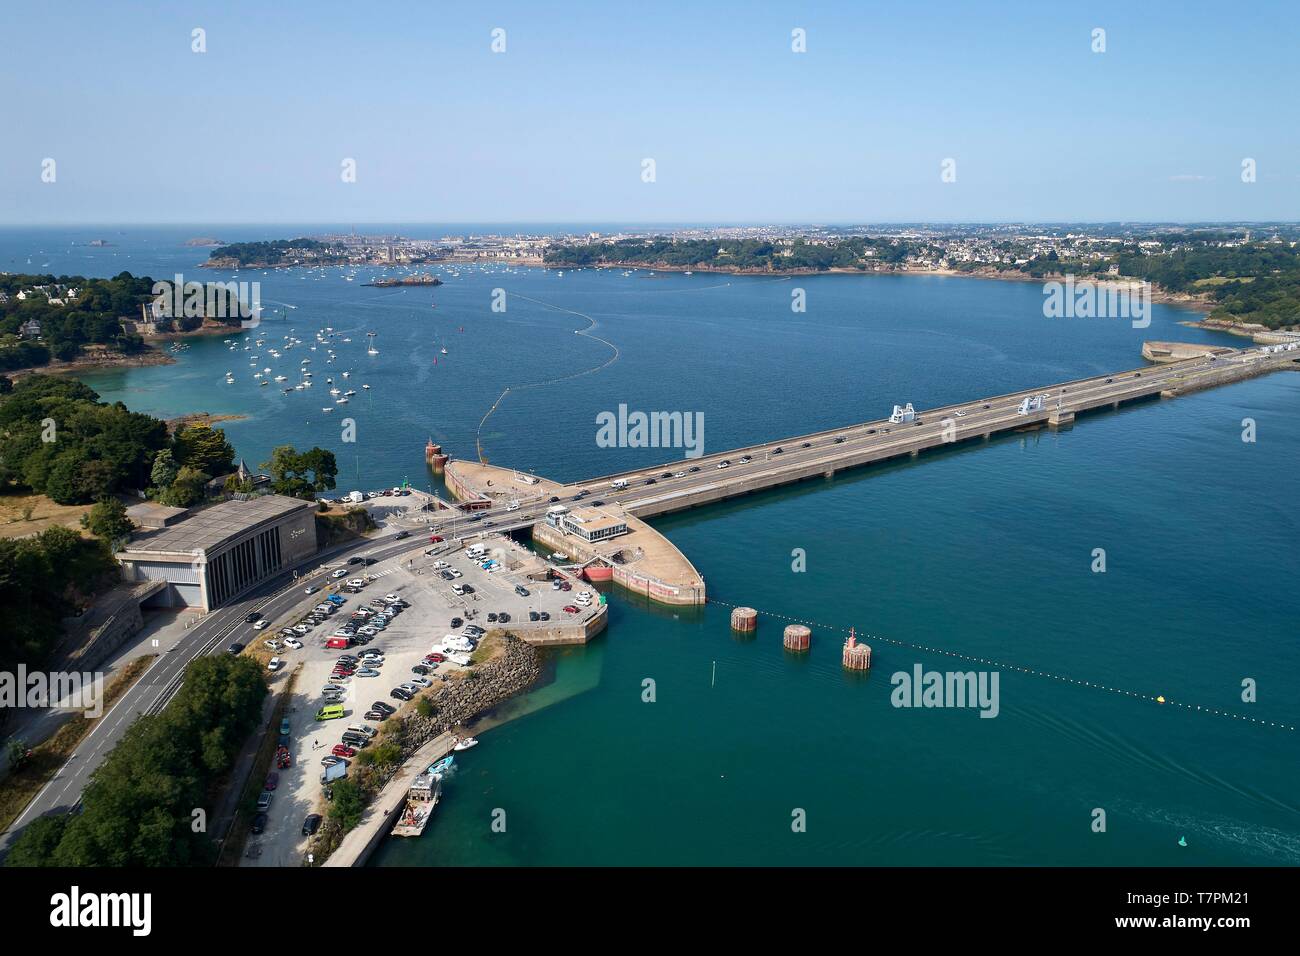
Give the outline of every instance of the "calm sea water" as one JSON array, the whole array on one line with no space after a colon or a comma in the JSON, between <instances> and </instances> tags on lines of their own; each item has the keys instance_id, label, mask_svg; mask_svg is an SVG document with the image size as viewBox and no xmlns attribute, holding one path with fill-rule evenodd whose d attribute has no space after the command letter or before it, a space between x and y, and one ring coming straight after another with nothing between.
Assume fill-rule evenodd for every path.
<instances>
[{"instance_id":1,"label":"calm sea water","mask_svg":"<svg viewBox=\"0 0 1300 956\"><path fill-rule=\"evenodd\" d=\"M712 597L763 611L756 639L733 639L725 606L671 612L612 592L610 630L591 646L551 654L552 682L513 706L528 714L491 731L463 761L427 834L382 848L377 864L1294 864L1300 861L1297 733L1211 712L1300 724L1293 690L1300 663L1288 593L1300 571L1293 490L1300 459L1300 376L1281 373L1227 388L1084 418L1072 431L1020 435L656 520L704 573ZM251 366L242 335L193 341L176 365L87 376L101 395L162 416L199 410L248 416L225 427L240 453L255 465L279 442L334 447L343 467L340 489L429 482L421 449L430 434L457 456L472 456L479 436L491 461L569 480L673 457L654 450L597 448L595 414L617 408L704 412L706 451L882 416L895 401L928 406L1139 365L1143 338L1242 342L1177 325L1188 313L1159 306L1148 330L1113 321L1043 319L1038 285L927 277L737 278L456 267L439 289L361 289L381 269L241 274L278 313L247 338L298 335L306 344ZM0 231L0 269L188 276L205 253L180 246L190 235L240 239L288 235L293 228ZM1001 713L891 707L890 675L919 663L929 670L998 669ZM346 407L358 426L356 446L340 444L339 413L324 415L328 374L345 369L373 388ZM870 676L845 676L838 655L846 626L876 637ZM319 384L304 394L257 387L253 367L290 375L309 356ZM815 621L812 653L792 658L780 648L781 615ZM325 325L350 335L332 368L307 348ZM808 313L790 312L794 287L807 290ZM1106 549L1107 573L1091 573L1094 548ZM1257 421L1258 442L1240 440L1245 417ZM1244 679L1257 682L1258 702L1241 702ZM507 312L490 312L496 288L506 289ZM921 646L999 662L980 666ZM807 571L792 571L793 549L806 551ZM365 332L375 331L379 356L365 355ZM1095 809L1106 811L1106 833L1092 832ZM642 701L645 680L654 680L655 703ZM806 815L806 833L791 830L795 812ZM1159 706L1130 692L1189 704ZM510 389L480 432L480 419Z\"/></svg>"}]
</instances>

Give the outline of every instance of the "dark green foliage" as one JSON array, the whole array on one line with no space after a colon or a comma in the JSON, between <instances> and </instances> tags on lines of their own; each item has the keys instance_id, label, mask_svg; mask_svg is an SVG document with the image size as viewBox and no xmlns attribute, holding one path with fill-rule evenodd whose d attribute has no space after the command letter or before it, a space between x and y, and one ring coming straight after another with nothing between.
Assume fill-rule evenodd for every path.
<instances>
[{"instance_id":1,"label":"dark green foliage","mask_svg":"<svg viewBox=\"0 0 1300 956\"><path fill-rule=\"evenodd\" d=\"M148 415L133 413L120 403L110 405L99 402L97 393L75 380L30 374L21 379L0 402L0 485L16 485L46 494L60 504L85 504L121 489L147 488L154 454L169 443L166 424Z\"/></svg>"},{"instance_id":2,"label":"dark green foliage","mask_svg":"<svg viewBox=\"0 0 1300 956\"><path fill-rule=\"evenodd\" d=\"M120 323L121 318L139 319L141 304L151 297L153 280L123 272L110 279L89 279L78 276L28 275L0 275L0 291L8 295L8 300L0 303L0 370L31 368L48 364L52 356L66 360L76 358L86 344L101 344L131 355L144 349L143 340L137 335L125 332ZM17 299L18 292L43 285L57 291L75 288L79 292L75 300L62 305L51 304L45 294L28 295L23 301ZM19 327L29 320L37 320L41 326L41 341L18 340Z\"/></svg>"},{"instance_id":3,"label":"dark green foliage","mask_svg":"<svg viewBox=\"0 0 1300 956\"><path fill-rule=\"evenodd\" d=\"M11 670L21 661L31 666L42 664L61 635L60 619L70 615L96 590L115 580L118 575L117 565L103 540L85 538L69 528L54 526L35 536L21 539L0 539L0 669Z\"/></svg>"},{"instance_id":4,"label":"dark green foliage","mask_svg":"<svg viewBox=\"0 0 1300 956\"><path fill-rule=\"evenodd\" d=\"M311 498L313 493L333 489L338 470L334 452L316 447L300 454L292 445L282 445L273 449L271 460L260 465L271 477L273 490L278 494L295 497Z\"/></svg>"},{"instance_id":5,"label":"dark green foliage","mask_svg":"<svg viewBox=\"0 0 1300 956\"><path fill-rule=\"evenodd\" d=\"M214 783L230 769L245 739L259 725L266 684L258 663L249 657L202 656L188 667L182 689L159 716L138 718L94 775L84 794L81 813L52 824L34 822L23 831L6 861L7 865L115 867L209 865L216 854L212 835L194 826L195 810L211 811L210 797Z\"/></svg>"}]
</instances>

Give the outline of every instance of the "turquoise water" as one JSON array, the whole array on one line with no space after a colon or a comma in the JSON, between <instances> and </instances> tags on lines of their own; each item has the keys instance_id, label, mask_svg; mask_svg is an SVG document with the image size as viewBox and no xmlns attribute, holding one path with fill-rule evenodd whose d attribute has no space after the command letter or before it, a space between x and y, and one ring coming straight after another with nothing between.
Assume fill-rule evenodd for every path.
<instances>
[{"instance_id":1,"label":"turquoise water","mask_svg":"<svg viewBox=\"0 0 1300 956\"><path fill-rule=\"evenodd\" d=\"M669 517L655 522L698 566L714 598L761 609L758 636L739 642L729 633L727 607L669 612L611 591L610 628L593 646L553 654L553 682L516 705L528 714L489 731L450 783L434 824L422 839L384 846L377 864L1293 864L1300 861L1296 732L1209 713L1211 709L1294 726L1300 718L1293 690L1300 663L1288 593L1299 571L1293 486L1300 461L1300 376L1283 373L1218 390L1086 417L1071 431L1017 435ZM1149 330L1096 320L1045 320L1038 285L924 277L625 277L620 273L461 270L438 290L364 290L331 269L326 279L244 273L263 282L263 302L299 306L257 330L269 338L292 326L307 341L324 324L361 333L341 363L374 387L349 407L359 429L356 449L339 445L339 422L320 415L325 389L284 396L247 376L247 357L215 339L195 341L176 366L104 373L88 380L106 396L161 415L201 410L250 415L227 428L240 453L255 463L280 441L334 446L345 469L341 489L426 480L421 449L429 433L456 455L471 456L483 412L512 387L481 433L490 460L568 480L668 458L662 451L596 448L594 416L625 401L632 409L703 411L706 451L881 416L894 401L931 405L1139 365L1142 338L1239 342L1177 325L1188 314L1159 306ZM998 669L1000 716L981 720L973 710L893 708L889 676L917 665L939 670ZM158 232L123 236L114 254L68 246L66 234L43 239L51 271L130 270L166 275L202 256ZM844 675L838 649L850 624L875 648L870 676ZM815 621L812 653L798 659L781 650L779 614ZM601 371L531 389L518 386L572 375L609 361L610 347L572 333L588 321L620 356ZM0 233L0 261L10 270L32 237ZM807 289L809 312L790 313L790 289ZM508 312L490 313L491 289L507 289ZM1240 441L1244 417L1257 420L1258 442ZM1258 682L1258 703L1241 703L1244 678ZM380 356L364 356L364 331L376 330ZM1107 573L1091 573L1093 549L1106 549ZM980 666L917 645L1000 662ZM1107 832L1091 832L1094 807L1106 810ZM794 548L807 552L807 572L791 570ZM806 812L807 832L791 832L793 811ZM642 702L644 680L655 681L655 703ZM505 833L491 830L495 810L505 811ZM1191 705L1156 704L1127 692Z\"/></svg>"}]
</instances>

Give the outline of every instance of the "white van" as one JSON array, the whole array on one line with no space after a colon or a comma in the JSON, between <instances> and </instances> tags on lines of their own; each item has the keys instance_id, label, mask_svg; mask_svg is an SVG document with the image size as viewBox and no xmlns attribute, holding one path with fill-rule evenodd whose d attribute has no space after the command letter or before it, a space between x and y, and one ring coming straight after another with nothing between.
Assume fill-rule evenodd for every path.
<instances>
[{"instance_id":1,"label":"white van","mask_svg":"<svg viewBox=\"0 0 1300 956\"><path fill-rule=\"evenodd\" d=\"M473 545L466 550L466 556L473 560L481 559L486 553L484 548L480 545Z\"/></svg>"},{"instance_id":2,"label":"white van","mask_svg":"<svg viewBox=\"0 0 1300 956\"><path fill-rule=\"evenodd\" d=\"M615 490L621 490L627 488L628 482L623 479L616 479L611 484L611 488Z\"/></svg>"},{"instance_id":3,"label":"white van","mask_svg":"<svg viewBox=\"0 0 1300 956\"><path fill-rule=\"evenodd\" d=\"M374 738L376 731L368 725L362 724L357 725L349 725L346 729L347 732L360 734L370 738Z\"/></svg>"}]
</instances>

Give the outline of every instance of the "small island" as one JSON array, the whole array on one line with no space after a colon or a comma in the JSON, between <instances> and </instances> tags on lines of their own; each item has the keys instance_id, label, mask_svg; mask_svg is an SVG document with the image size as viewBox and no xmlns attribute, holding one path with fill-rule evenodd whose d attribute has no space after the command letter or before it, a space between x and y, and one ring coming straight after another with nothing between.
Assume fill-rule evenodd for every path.
<instances>
[{"instance_id":1,"label":"small island","mask_svg":"<svg viewBox=\"0 0 1300 956\"><path fill-rule=\"evenodd\" d=\"M362 284L363 286L381 288L386 288L406 286L439 286L443 284L441 279L430 274L426 273L420 275L397 278L385 278Z\"/></svg>"}]
</instances>

